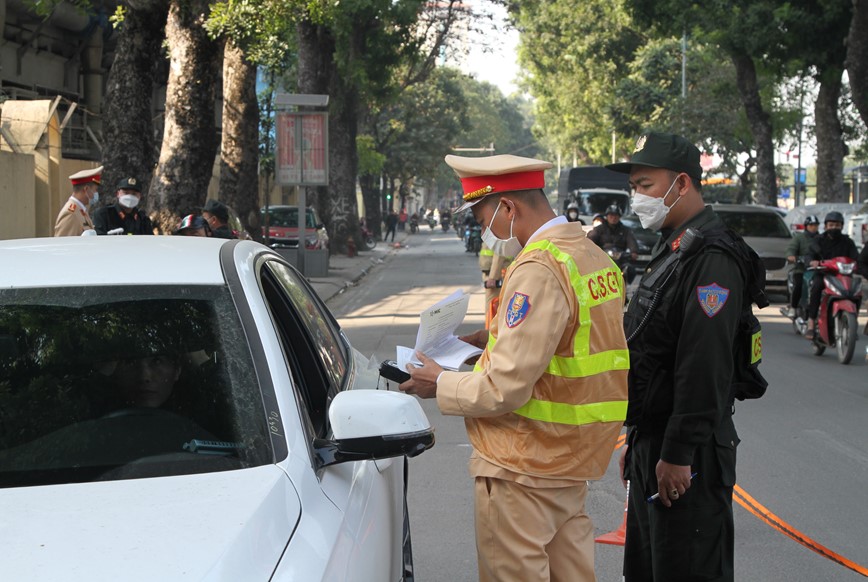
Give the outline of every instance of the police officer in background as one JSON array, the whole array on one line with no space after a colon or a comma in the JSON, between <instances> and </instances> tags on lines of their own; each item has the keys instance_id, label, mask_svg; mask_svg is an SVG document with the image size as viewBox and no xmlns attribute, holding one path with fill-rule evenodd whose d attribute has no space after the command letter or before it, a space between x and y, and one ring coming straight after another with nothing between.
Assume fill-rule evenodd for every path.
<instances>
[{"instance_id":1,"label":"police officer in background","mask_svg":"<svg viewBox=\"0 0 868 582\"><path fill-rule=\"evenodd\" d=\"M621 209L616 205L612 205L607 208L604 222L593 229L588 235L589 238L604 250L616 249L625 252L629 250L632 260L636 260L638 256L638 246L634 236L630 228L621 223Z\"/></svg>"},{"instance_id":2,"label":"police officer in background","mask_svg":"<svg viewBox=\"0 0 868 582\"><path fill-rule=\"evenodd\" d=\"M150 218L139 207L141 200L141 183L134 177L128 177L119 182L116 189L116 204L100 208L94 213L94 223L97 234L104 235L109 233L130 235L153 235L153 228ZM116 229L124 229L120 233Z\"/></svg>"},{"instance_id":3,"label":"police officer in background","mask_svg":"<svg viewBox=\"0 0 868 582\"><path fill-rule=\"evenodd\" d=\"M808 252L811 267L819 267L820 261L842 256L858 260L859 256L854 241L842 232L845 217L839 212L833 211L827 214L824 219L824 232L813 239ZM813 340L815 321L818 315L821 290L823 286L824 277L818 274L811 279L805 338L809 340Z\"/></svg>"},{"instance_id":4,"label":"police officer in background","mask_svg":"<svg viewBox=\"0 0 868 582\"><path fill-rule=\"evenodd\" d=\"M99 201L99 188L103 166L97 168L81 171L69 176L72 186L72 193L65 206L59 211L54 228L54 236L80 236L86 231L93 230L94 226L88 211L89 207Z\"/></svg>"},{"instance_id":5,"label":"police officer in background","mask_svg":"<svg viewBox=\"0 0 868 582\"><path fill-rule=\"evenodd\" d=\"M703 245L698 237L681 249L687 229L712 234L725 228L719 217L702 202L700 151L683 137L651 132L639 138L629 162L609 165L609 169L630 174L633 208L645 229L663 230L639 289L629 304L624 321L630 351L628 437L621 463L624 479L630 481L623 577L628 582L733 581L734 543L732 501L738 438L732 419L734 355L739 322L748 284L736 258L712 245ZM654 309L652 299L659 291L661 299ZM659 498L650 503L646 500L657 493Z\"/></svg>"},{"instance_id":6,"label":"police officer in background","mask_svg":"<svg viewBox=\"0 0 868 582\"><path fill-rule=\"evenodd\" d=\"M412 378L400 385L401 391L436 400L443 414L463 416L473 450L469 469L475 480L475 523L480 581L531 582L595 580L593 525L584 508L589 479L600 479L607 467L624 417L628 360L622 322L623 284L620 272L600 249L588 240L581 226L555 215L543 191L545 171L552 163L509 155L469 158L447 155L446 160L462 181L465 203L458 211L470 209L484 228L483 237L495 254L517 257L503 280L498 313L490 328L462 339L485 349L472 372L444 371L438 364L419 353L422 368L408 367Z\"/></svg>"}]
</instances>

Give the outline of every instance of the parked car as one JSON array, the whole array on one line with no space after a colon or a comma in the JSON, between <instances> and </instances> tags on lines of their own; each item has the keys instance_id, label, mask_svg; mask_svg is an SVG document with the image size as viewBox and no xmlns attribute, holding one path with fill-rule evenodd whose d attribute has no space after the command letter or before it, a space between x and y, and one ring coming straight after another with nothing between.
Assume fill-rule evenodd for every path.
<instances>
[{"instance_id":1,"label":"parked car","mask_svg":"<svg viewBox=\"0 0 868 582\"><path fill-rule=\"evenodd\" d=\"M277 205L268 207L267 216L265 206L261 210L261 218L264 238L267 234L270 244L277 244L289 247L298 247L298 206ZM306 248L317 248L317 227L321 224L314 208L308 205L305 209L306 222L305 227L305 234Z\"/></svg>"},{"instance_id":2,"label":"parked car","mask_svg":"<svg viewBox=\"0 0 868 582\"><path fill-rule=\"evenodd\" d=\"M847 222L844 230L854 241L857 247L864 246L868 241L868 202L859 207L857 211L849 216L844 215Z\"/></svg>"},{"instance_id":3,"label":"parked car","mask_svg":"<svg viewBox=\"0 0 868 582\"><path fill-rule=\"evenodd\" d=\"M2 509L0 580L149 580L400 581L413 569L406 504L407 460L433 445L432 428L414 397L378 388L378 374L348 342L334 318L301 275L267 247L251 241L187 237L79 237L0 241L4 267L0 273L0 501Z\"/></svg>"},{"instance_id":4,"label":"parked car","mask_svg":"<svg viewBox=\"0 0 868 582\"><path fill-rule=\"evenodd\" d=\"M786 249L793 235L777 211L763 206L715 204L713 208L727 226L743 237L746 243L759 255L766 269L766 290L775 293L787 293L787 274L790 268L786 259Z\"/></svg>"}]
</instances>

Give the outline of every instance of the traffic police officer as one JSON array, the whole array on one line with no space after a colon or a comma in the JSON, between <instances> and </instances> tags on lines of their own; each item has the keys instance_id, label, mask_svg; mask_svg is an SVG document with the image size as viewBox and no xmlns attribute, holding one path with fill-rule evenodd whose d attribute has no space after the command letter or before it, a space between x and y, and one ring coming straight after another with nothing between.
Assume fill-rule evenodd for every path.
<instances>
[{"instance_id":1,"label":"traffic police officer","mask_svg":"<svg viewBox=\"0 0 868 582\"><path fill-rule=\"evenodd\" d=\"M582 581L595 579L593 561L593 525L585 510L588 480L601 478L607 467L626 412L626 376L629 365L622 322L623 279L607 255L589 240L580 225L554 214L542 190L549 162L507 155L471 159L449 155L445 159L462 180L465 204L458 211L470 208L485 229L483 236L496 254L517 256L503 279L498 312L489 332L484 330L462 339L485 349L472 372L444 371L437 363L420 353L421 368L407 366L412 378L399 386L404 391L425 398L435 397L443 414L463 416L473 450L469 469L475 480L475 522L480 581Z\"/></svg>"},{"instance_id":2,"label":"traffic police officer","mask_svg":"<svg viewBox=\"0 0 868 582\"><path fill-rule=\"evenodd\" d=\"M81 171L69 176L72 186L72 193L66 204L58 213L54 229L54 236L79 236L86 231L95 229L87 208L98 201L99 197L98 189L103 166L97 168Z\"/></svg>"},{"instance_id":3,"label":"traffic police officer","mask_svg":"<svg viewBox=\"0 0 868 582\"><path fill-rule=\"evenodd\" d=\"M724 225L711 208L704 206L701 194L700 152L692 143L677 135L652 133L640 137L629 162L609 165L609 169L629 174L633 191L632 206L644 228L663 230L638 292L630 302L624 321L630 350L628 444L621 461L623 476L630 482L625 551L624 577L627 582L732 581L734 546L732 503L737 436L732 419L733 398L731 391L738 326L746 291L746 279L733 256L713 245L702 245L698 235L691 244L685 232L723 232ZM645 501L658 492L659 500Z\"/></svg>"},{"instance_id":4,"label":"traffic police officer","mask_svg":"<svg viewBox=\"0 0 868 582\"><path fill-rule=\"evenodd\" d=\"M94 223L97 234L105 235L111 232L115 234L138 235L153 235L153 228L150 218L139 207L141 199L141 182L134 177L129 177L121 180L118 184L116 190L116 204L98 209L94 215ZM118 229L123 229L119 233Z\"/></svg>"}]
</instances>

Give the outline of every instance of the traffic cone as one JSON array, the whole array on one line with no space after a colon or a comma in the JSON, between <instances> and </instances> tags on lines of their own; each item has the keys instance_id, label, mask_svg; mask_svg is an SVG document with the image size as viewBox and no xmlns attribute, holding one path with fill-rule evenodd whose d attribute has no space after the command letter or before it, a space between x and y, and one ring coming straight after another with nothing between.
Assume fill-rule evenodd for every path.
<instances>
[{"instance_id":1,"label":"traffic cone","mask_svg":"<svg viewBox=\"0 0 868 582\"><path fill-rule=\"evenodd\" d=\"M598 536L595 540L596 543L624 546L626 537L627 509L629 501L629 494L630 482L627 480L627 500L625 503L624 515L622 523L617 530Z\"/></svg>"}]
</instances>

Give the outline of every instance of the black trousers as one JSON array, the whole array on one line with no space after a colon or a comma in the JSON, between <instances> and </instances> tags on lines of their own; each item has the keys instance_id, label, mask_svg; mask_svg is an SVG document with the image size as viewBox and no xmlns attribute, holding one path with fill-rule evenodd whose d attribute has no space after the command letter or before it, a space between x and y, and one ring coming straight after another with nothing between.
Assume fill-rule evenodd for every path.
<instances>
[{"instance_id":1,"label":"black trousers","mask_svg":"<svg viewBox=\"0 0 868 582\"><path fill-rule=\"evenodd\" d=\"M793 308L797 308L801 300L804 284L804 280L803 273L793 273L793 288L792 292L791 303L790 303Z\"/></svg>"},{"instance_id":2,"label":"black trousers","mask_svg":"<svg viewBox=\"0 0 868 582\"><path fill-rule=\"evenodd\" d=\"M396 232L396 225L392 224L393 225L388 226L386 232L384 236L383 241L386 241L389 236L390 232L391 234L391 241L394 242L394 240Z\"/></svg>"},{"instance_id":3,"label":"black trousers","mask_svg":"<svg viewBox=\"0 0 868 582\"><path fill-rule=\"evenodd\" d=\"M809 300L807 312L808 317L815 320L817 317L820 303L821 293L824 283L824 277L821 273L817 273L810 281L809 292Z\"/></svg>"},{"instance_id":4,"label":"black trousers","mask_svg":"<svg viewBox=\"0 0 868 582\"><path fill-rule=\"evenodd\" d=\"M735 461L738 438L730 415L725 420L710 441L696 450L690 472L697 473L687 491L667 509L659 500L649 504L646 499L657 492L656 464L660 459L662 434L644 434L638 430L632 432L627 457L626 475L630 481L625 550L624 582L732 582L734 578L734 532L732 506L732 493L735 482Z\"/></svg>"}]
</instances>

